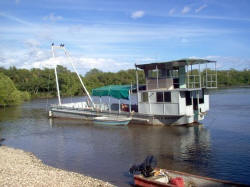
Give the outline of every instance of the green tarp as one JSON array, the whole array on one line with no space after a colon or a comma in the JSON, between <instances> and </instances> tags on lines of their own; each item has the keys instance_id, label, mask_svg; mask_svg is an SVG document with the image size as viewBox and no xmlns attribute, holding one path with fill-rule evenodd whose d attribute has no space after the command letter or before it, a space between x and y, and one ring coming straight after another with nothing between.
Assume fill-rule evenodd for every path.
<instances>
[{"instance_id":1,"label":"green tarp","mask_svg":"<svg viewBox=\"0 0 250 187\"><path fill-rule=\"evenodd\" d=\"M129 85L108 85L110 86L106 86L98 88L92 90L92 95L95 96L109 96L119 99L129 99L129 91L131 88L131 86Z\"/></svg>"}]
</instances>

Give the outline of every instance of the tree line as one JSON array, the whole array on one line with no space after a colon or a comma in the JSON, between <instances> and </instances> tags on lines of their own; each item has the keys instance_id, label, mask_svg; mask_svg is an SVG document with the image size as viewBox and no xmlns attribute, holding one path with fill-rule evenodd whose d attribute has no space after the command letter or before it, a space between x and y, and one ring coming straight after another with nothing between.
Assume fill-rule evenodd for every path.
<instances>
[{"instance_id":1,"label":"tree line","mask_svg":"<svg viewBox=\"0 0 250 187\"><path fill-rule=\"evenodd\" d=\"M34 68L29 70L25 69L18 69L15 67L11 67L7 69L0 67L0 72L10 78L13 82L16 88L21 91L28 92L33 98L36 97L42 98L43 97L52 97L56 96L57 92L56 90L55 75L54 69L47 68L43 69ZM97 69L92 69L83 76L81 77L87 89L91 92L92 89L95 88L111 84L115 85L116 84L124 85L125 84L136 84L135 74L135 70L129 70L123 71L123 70L116 73L110 72L103 72ZM85 94L78 78L75 72L72 72L66 68L62 66L58 65L57 68L58 79L60 90L60 94L63 96L74 96L81 95ZM139 71L139 82L144 84L144 75L142 71Z\"/></svg>"},{"instance_id":2,"label":"tree line","mask_svg":"<svg viewBox=\"0 0 250 187\"><path fill-rule=\"evenodd\" d=\"M15 67L11 67L7 69L0 67L1 78L0 85L0 97L3 92L4 88L10 86L12 90L16 87L16 91L22 91L20 92L14 92L13 96L14 95L21 95L17 98L25 97L26 100L30 95L33 97L53 97L57 94L56 90L55 77L54 69L47 68L43 69L34 68L29 70L25 69L18 69ZM83 76L81 77L86 87L90 92L94 88L103 86L108 85L114 85L135 84L136 82L135 69L123 70L115 73L111 72L104 72L100 70L96 69L92 69ZM84 92L76 74L64 67L59 65L57 67L59 86L60 84L60 92L62 96L72 96L83 95ZM241 86L250 85L250 70L245 69L241 71L233 69L225 70L217 71L218 81L218 87ZM143 71L138 71L139 75L139 84L145 84L145 79Z\"/></svg>"}]
</instances>

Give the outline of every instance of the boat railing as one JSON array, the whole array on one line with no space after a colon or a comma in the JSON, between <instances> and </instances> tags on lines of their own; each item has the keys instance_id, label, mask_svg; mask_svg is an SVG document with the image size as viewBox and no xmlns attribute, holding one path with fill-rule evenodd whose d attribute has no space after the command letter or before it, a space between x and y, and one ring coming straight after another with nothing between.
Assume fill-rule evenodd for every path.
<instances>
[{"instance_id":1,"label":"boat railing","mask_svg":"<svg viewBox=\"0 0 250 187\"><path fill-rule=\"evenodd\" d=\"M72 103L57 105L59 104L52 104L51 107L53 108L62 109L66 109L81 110L85 110L89 109L89 110L93 109L93 107L89 107L86 103L87 102L80 102L76 103ZM104 104L100 103L102 104L95 104L95 109L99 111L106 111L104 110L108 111L109 110L109 106L108 104Z\"/></svg>"},{"instance_id":2,"label":"boat railing","mask_svg":"<svg viewBox=\"0 0 250 187\"><path fill-rule=\"evenodd\" d=\"M217 75L216 73L214 74L208 74L203 76L199 75L187 75L187 80L186 82L187 88L217 88Z\"/></svg>"},{"instance_id":3,"label":"boat railing","mask_svg":"<svg viewBox=\"0 0 250 187\"><path fill-rule=\"evenodd\" d=\"M201 88L202 84L201 86L201 76L199 75L187 75L187 80L186 85L187 83L187 88Z\"/></svg>"},{"instance_id":4,"label":"boat railing","mask_svg":"<svg viewBox=\"0 0 250 187\"><path fill-rule=\"evenodd\" d=\"M108 111L109 109L109 105L107 104L101 103L97 103L99 104L95 104L95 109L102 111Z\"/></svg>"},{"instance_id":5,"label":"boat railing","mask_svg":"<svg viewBox=\"0 0 250 187\"><path fill-rule=\"evenodd\" d=\"M206 82L205 86L207 87L205 88L217 88L217 74L208 74L203 78L207 81L204 82Z\"/></svg>"}]
</instances>

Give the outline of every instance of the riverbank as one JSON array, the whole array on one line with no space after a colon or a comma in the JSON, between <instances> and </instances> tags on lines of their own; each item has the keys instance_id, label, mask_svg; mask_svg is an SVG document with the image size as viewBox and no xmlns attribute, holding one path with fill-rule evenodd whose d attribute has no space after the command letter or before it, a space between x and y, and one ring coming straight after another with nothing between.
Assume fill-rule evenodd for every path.
<instances>
[{"instance_id":1,"label":"riverbank","mask_svg":"<svg viewBox=\"0 0 250 187\"><path fill-rule=\"evenodd\" d=\"M77 173L71 172L66 171L48 166L42 163L42 161L40 160L31 153L25 152L23 150L15 149L8 147L4 146L0 146L0 186L75 186L73 187L80 186L103 186L107 187L114 186L107 182L106 182L86 176Z\"/></svg>"}]
</instances>

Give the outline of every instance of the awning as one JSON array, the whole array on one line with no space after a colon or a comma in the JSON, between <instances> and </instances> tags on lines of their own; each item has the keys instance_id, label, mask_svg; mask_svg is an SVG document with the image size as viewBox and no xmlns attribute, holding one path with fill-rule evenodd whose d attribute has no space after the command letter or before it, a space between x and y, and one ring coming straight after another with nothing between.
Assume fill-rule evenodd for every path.
<instances>
[{"instance_id":1,"label":"awning","mask_svg":"<svg viewBox=\"0 0 250 187\"><path fill-rule=\"evenodd\" d=\"M134 65L137 67L141 69L152 70L152 69L156 69L156 66L159 69L171 69L177 67L189 65L203 64L210 63L214 63L217 61L202 59L179 59L181 60L177 60L165 62L159 62L147 64L142 64Z\"/></svg>"},{"instance_id":2,"label":"awning","mask_svg":"<svg viewBox=\"0 0 250 187\"><path fill-rule=\"evenodd\" d=\"M99 87L101 88L92 89L92 95L95 96L109 96L119 99L129 99L129 90L131 89L131 85L108 85L110 86Z\"/></svg>"}]
</instances>

